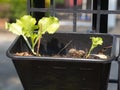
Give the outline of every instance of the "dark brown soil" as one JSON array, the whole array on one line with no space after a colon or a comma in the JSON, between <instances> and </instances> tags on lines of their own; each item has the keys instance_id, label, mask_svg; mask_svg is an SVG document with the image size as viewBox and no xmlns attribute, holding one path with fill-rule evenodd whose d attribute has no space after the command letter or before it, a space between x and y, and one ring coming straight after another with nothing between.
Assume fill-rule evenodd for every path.
<instances>
[{"instance_id":1,"label":"dark brown soil","mask_svg":"<svg viewBox=\"0 0 120 90\"><path fill-rule=\"evenodd\" d=\"M84 51L84 50L76 50L77 49L71 48L66 55L59 55L59 54L53 55L51 57L57 57L57 58L62 58L63 57L63 58L86 58L86 55L87 55L87 51ZM19 53L18 52L15 54L16 56L35 56L32 54L27 52L21 52L21 53ZM99 54L96 54L96 55L91 55L88 57L89 59L100 59L100 57L96 56L99 55ZM46 56L46 55L42 55L42 56ZM102 58L102 59L105 59L105 58ZM100 54L100 55L102 55ZM105 55L104 55L105 56ZM107 56L106 56L107 57ZM107 58L106 59L107 59Z\"/></svg>"},{"instance_id":2,"label":"dark brown soil","mask_svg":"<svg viewBox=\"0 0 120 90\"><path fill-rule=\"evenodd\" d=\"M18 53L18 52L14 55L19 56L33 56L33 55L27 52L22 52Z\"/></svg>"},{"instance_id":3,"label":"dark brown soil","mask_svg":"<svg viewBox=\"0 0 120 90\"><path fill-rule=\"evenodd\" d=\"M81 50L77 50L73 48L71 48L68 52L66 56L68 57L75 58L86 58L87 55L88 51L86 50L87 51ZM92 59L100 59L100 57L93 55L91 55L88 57L87 58Z\"/></svg>"}]
</instances>

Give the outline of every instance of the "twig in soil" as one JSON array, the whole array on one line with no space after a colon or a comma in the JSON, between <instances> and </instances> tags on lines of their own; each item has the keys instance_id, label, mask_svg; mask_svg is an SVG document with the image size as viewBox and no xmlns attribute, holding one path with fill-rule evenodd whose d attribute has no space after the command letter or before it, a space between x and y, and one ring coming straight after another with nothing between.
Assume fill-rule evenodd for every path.
<instances>
[{"instance_id":1,"label":"twig in soil","mask_svg":"<svg viewBox=\"0 0 120 90\"><path fill-rule=\"evenodd\" d=\"M68 42L57 54L58 55L59 54L66 48L71 44L72 40Z\"/></svg>"},{"instance_id":2,"label":"twig in soil","mask_svg":"<svg viewBox=\"0 0 120 90\"><path fill-rule=\"evenodd\" d=\"M97 53L101 53L102 54L108 50L106 49L112 48L112 46L106 46L108 47L104 47Z\"/></svg>"}]
</instances>

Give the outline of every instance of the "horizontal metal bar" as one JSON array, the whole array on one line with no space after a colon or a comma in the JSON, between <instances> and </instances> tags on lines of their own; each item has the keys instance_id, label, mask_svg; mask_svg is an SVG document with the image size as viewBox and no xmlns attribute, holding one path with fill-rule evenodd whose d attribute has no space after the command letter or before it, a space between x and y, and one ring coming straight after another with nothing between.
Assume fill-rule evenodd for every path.
<instances>
[{"instance_id":1,"label":"horizontal metal bar","mask_svg":"<svg viewBox=\"0 0 120 90\"><path fill-rule=\"evenodd\" d=\"M31 9L28 11L32 12L49 12L51 10L47 8L30 8Z\"/></svg>"},{"instance_id":2,"label":"horizontal metal bar","mask_svg":"<svg viewBox=\"0 0 120 90\"><path fill-rule=\"evenodd\" d=\"M74 9L56 9L55 7L54 11L57 12L70 13L88 13L99 14L97 13L102 14L120 14L120 10L90 10L86 9L88 10ZM30 8L30 12L46 12L53 11L51 8Z\"/></svg>"},{"instance_id":3,"label":"horizontal metal bar","mask_svg":"<svg viewBox=\"0 0 120 90\"><path fill-rule=\"evenodd\" d=\"M120 10L100 10L99 13L102 14L120 14Z\"/></svg>"},{"instance_id":4,"label":"horizontal metal bar","mask_svg":"<svg viewBox=\"0 0 120 90\"><path fill-rule=\"evenodd\" d=\"M114 79L110 79L109 82L110 83L118 83L119 81Z\"/></svg>"}]
</instances>

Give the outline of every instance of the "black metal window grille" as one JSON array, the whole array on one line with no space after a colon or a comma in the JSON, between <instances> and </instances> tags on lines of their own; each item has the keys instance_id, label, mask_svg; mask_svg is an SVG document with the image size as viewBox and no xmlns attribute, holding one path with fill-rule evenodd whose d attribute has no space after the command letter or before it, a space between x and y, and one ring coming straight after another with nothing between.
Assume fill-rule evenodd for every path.
<instances>
[{"instance_id":1,"label":"black metal window grille","mask_svg":"<svg viewBox=\"0 0 120 90\"><path fill-rule=\"evenodd\" d=\"M66 13L72 13L73 15L73 32L74 32L78 31L76 30L77 22L76 24L77 20L77 13L91 13L92 15L92 31L99 33L107 33L108 31L107 32L108 28L108 14L120 14L120 10L108 10L108 8L109 0L92 0L92 9L89 9L83 10L79 8L77 8L77 0L74 0L74 7L72 8L56 8L55 5L56 4L55 1L57 0L50 0L50 8L45 8L45 0L27 0L28 9L28 13L34 16L38 19L42 17L43 17L46 12L50 12L51 15L55 16L57 12L58 13L61 13L59 12Z\"/></svg>"}]
</instances>

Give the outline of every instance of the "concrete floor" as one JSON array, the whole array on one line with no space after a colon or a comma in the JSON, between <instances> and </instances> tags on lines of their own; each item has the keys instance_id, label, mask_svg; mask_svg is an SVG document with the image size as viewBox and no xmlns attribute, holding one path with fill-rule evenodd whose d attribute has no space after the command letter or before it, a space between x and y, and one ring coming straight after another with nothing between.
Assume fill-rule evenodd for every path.
<instances>
[{"instance_id":1,"label":"concrete floor","mask_svg":"<svg viewBox=\"0 0 120 90\"><path fill-rule=\"evenodd\" d=\"M12 62L9 58L6 57L6 51L12 42L15 38L16 36L12 34L5 31L0 31L0 90L23 90L23 88L16 72Z\"/></svg>"}]
</instances>

